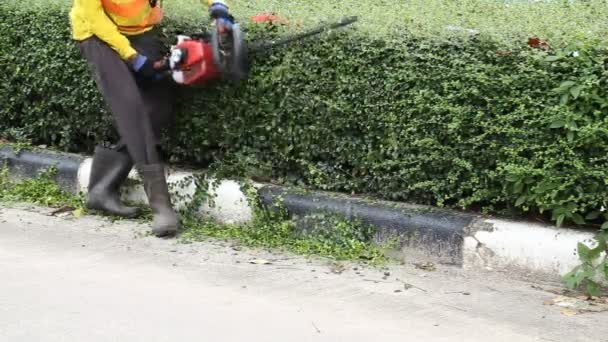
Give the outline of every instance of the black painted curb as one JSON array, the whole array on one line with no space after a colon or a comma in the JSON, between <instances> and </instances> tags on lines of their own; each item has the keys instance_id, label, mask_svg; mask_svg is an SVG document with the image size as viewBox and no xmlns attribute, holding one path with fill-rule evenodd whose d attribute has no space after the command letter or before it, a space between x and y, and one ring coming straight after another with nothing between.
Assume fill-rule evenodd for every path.
<instances>
[{"instance_id":1,"label":"black painted curb","mask_svg":"<svg viewBox=\"0 0 608 342\"><path fill-rule=\"evenodd\" d=\"M28 150L15 150L14 148L6 146L0 146L0 165L8 167L12 177L21 178L33 178L39 173L54 167L57 171L54 179L62 189L74 194L78 193L79 187L78 175L80 166L86 158L78 155L39 150L34 151Z\"/></svg>"},{"instance_id":2,"label":"black painted curb","mask_svg":"<svg viewBox=\"0 0 608 342\"><path fill-rule=\"evenodd\" d=\"M337 194L291 190L276 186L263 186L258 190L263 204L270 207L278 202L291 214L297 216L304 216L315 213L328 213L337 214L349 219L357 219L367 224L373 225L377 230L376 242L382 242L390 239L397 238L400 244L400 252L410 255L413 249L418 253L434 258L443 263L463 265L463 253L464 237L471 236L478 216L430 207L389 202L360 199Z\"/></svg>"}]
</instances>

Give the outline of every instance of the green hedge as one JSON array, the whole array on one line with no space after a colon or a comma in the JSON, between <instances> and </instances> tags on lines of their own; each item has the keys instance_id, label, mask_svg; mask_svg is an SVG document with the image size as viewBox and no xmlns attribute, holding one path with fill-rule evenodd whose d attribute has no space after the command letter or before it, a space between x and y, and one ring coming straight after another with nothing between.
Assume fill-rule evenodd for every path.
<instances>
[{"instance_id":1,"label":"green hedge","mask_svg":"<svg viewBox=\"0 0 608 342\"><path fill-rule=\"evenodd\" d=\"M345 31L255 60L252 79L244 86L218 84L204 89L184 90L180 101L177 127L166 137L166 149L175 163L199 163L220 159L235 172L260 174L284 181L320 189L369 194L388 199L505 213L540 212L558 221L603 223L605 217L599 213L607 194L608 138L606 127L607 77L604 49L589 41L548 54L528 47L525 40L515 46L484 35L444 35L433 40L404 30L392 38ZM10 140L52 145L68 151L90 151L95 143L113 135L110 116L105 109L86 67L70 39L67 14L61 7L30 10L0 4L0 136ZM168 35L188 29L168 20L164 29Z\"/></svg>"}]
</instances>

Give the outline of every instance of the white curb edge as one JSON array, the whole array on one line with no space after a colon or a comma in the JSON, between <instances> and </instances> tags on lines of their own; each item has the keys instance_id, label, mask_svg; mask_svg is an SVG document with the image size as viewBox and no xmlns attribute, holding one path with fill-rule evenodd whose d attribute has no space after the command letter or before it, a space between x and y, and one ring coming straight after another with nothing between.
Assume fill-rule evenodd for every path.
<instances>
[{"instance_id":1,"label":"white curb edge","mask_svg":"<svg viewBox=\"0 0 608 342\"><path fill-rule=\"evenodd\" d=\"M592 245L594 234L587 231L563 228L528 222L522 222L494 219L483 219L484 223L490 225L492 229L476 231L472 236L465 237L463 249L463 264L465 268L472 269L477 268L509 270L514 269L543 274L564 275L580 263L576 251L578 242L582 242L588 245Z\"/></svg>"},{"instance_id":2,"label":"white curb edge","mask_svg":"<svg viewBox=\"0 0 608 342\"><path fill-rule=\"evenodd\" d=\"M238 182L231 180L220 180L220 184L211 185L218 180L211 179L207 190L209 194L213 199L212 203L208 201L203 202L199 210L200 214L210 217L222 223L231 224L235 224L247 222L252 219L252 209L245 194L241 190ZM167 180L172 196L172 200L176 208L182 208L187 205L197 189L193 181L186 181L194 174L190 172L169 169L167 172ZM136 185L127 187L123 191L123 199L136 203L147 204L147 199L137 171L134 168L129 175L129 179L136 181ZM79 168L78 174L79 192L86 193L89 180L92 158L86 158Z\"/></svg>"}]
</instances>

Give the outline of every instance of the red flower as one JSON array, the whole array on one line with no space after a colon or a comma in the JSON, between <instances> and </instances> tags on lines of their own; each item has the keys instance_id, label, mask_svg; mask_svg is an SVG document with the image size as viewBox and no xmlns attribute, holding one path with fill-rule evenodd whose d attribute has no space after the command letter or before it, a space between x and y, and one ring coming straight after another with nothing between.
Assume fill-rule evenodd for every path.
<instances>
[{"instance_id":1,"label":"red flower","mask_svg":"<svg viewBox=\"0 0 608 342\"><path fill-rule=\"evenodd\" d=\"M264 13L266 14L261 14L251 17L251 21L255 23L259 23L280 24L287 25L289 22L285 19L277 16L271 13Z\"/></svg>"},{"instance_id":2,"label":"red flower","mask_svg":"<svg viewBox=\"0 0 608 342\"><path fill-rule=\"evenodd\" d=\"M545 42L536 37L534 37L528 39L528 45L533 48L537 48L542 49L548 51L550 48L548 44L548 43Z\"/></svg>"}]
</instances>

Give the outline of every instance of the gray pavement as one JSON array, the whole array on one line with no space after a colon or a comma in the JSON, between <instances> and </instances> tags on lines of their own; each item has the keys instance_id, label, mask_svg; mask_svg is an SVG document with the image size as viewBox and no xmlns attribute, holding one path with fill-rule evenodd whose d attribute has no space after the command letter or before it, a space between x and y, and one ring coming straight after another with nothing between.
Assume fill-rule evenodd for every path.
<instances>
[{"instance_id":1,"label":"gray pavement","mask_svg":"<svg viewBox=\"0 0 608 342\"><path fill-rule=\"evenodd\" d=\"M16 207L0 207L0 341L147 341L279 341L283 342L320 341L608 341L607 313L590 313L569 317L562 315L558 307L543 305L543 301L557 296L550 292L557 285L515 279L512 274L470 273L447 266L439 266L436 272L425 272L408 263L380 270L351 265L341 272L326 261L258 250L235 248L231 244L215 241L187 244L145 236L146 227L135 222L113 222L97 217L61 218L48 215L49 209L20 206ZM253 259L270 260L273 264L261 265L249 263Z\"/></svg>"}]
</instances>

